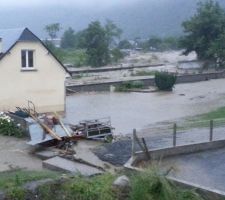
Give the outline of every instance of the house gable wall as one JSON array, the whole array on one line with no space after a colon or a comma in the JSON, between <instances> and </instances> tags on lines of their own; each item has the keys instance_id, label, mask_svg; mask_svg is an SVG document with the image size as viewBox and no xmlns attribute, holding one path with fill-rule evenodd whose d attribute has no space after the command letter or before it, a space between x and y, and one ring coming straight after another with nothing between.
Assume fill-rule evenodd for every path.
<instances>
[{"instance_id":1,"label":"house gable wall","mask_svg":"<svg viewBox=\"0 0 225 200\"><path fill-rule=\"evenodd\" d=\"M66 73L62 66L58 62L48 51L41 43L37 42L18 42L10 51L7 55L4 56L0 62L0 89L1 93L0 98L0 110L15 110L15 106L23 107L27 107L27 101L30 100L36 105L38 112L64 111L65 105L65 77ZM34 50L34 65L35 71L22 71L21 64L21 49L30 50Z\"/></svg>"}]
</instances>

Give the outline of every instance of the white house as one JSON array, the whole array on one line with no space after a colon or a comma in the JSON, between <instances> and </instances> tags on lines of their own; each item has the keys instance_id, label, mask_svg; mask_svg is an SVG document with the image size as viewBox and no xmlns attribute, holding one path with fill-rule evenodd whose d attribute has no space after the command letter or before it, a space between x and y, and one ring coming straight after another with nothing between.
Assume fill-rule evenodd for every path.
<instances>
[{"instance_id":1,"label":"white house","mask_svg":"<svg viewBox=\"0 0 225 200\"><path fill-rule=\"evenodd\" d=\"M37 111L40 112L65 111L65 78L68 72L61 62L56 58L40 39L27 28L21 29L14 29L0 30L0 103L0 111L13 110L18 106L21 107L27 107L27 102L32 101L36 106Z\"/></svg>"}]
</instances>

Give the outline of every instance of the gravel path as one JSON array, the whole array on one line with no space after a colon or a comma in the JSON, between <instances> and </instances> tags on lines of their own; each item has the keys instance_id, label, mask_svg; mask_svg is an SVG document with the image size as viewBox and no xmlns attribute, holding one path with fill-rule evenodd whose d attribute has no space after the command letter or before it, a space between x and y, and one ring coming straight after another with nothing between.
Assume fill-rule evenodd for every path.
<instances>
[{"instance_id":1,"label":"gravel path","mask_svg":"<svg viewBox=\"0 0 225 200\"><path fill-rule=\"evenodd\" d=\"M123 165L128 161L131 156L131 140L122 140L109 144L105 144L95 149L94 152L101 160L105 161L117 166ZM177 146L204 142L208 142L209 140L209 129L207 128L196 128L183 132L178 132L177 135ZM151 136L147 135L140 135L145 138L147 145L148 149L155 149L172 147L173 143L173 137L171 133L158 133L156 134L151 134ZM224 140L225 138L225 127L219 127L215 129L214 130L213 140ZM135 145L135 151L141 151L140 147L136 144Z\"/></svg>"},{"instance_id":2,"label":"gravel path","mask_svg":"<svg viewBox=\"0 0 225 200\"><path fill-rule=\"evenodd\" d=\"M117 166L123 165L128 161L131 156L131 140L122 140L109 144L105 144L95 149L94 152L101 160L105 161Z\"/></svg>"}]
</instances>

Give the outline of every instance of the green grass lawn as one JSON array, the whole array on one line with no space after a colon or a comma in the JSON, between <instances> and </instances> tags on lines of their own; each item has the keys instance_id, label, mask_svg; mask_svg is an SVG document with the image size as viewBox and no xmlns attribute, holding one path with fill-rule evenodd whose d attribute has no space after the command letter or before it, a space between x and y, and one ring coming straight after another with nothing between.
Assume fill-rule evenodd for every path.
<instances>
[{"instance_id":1,"label":"green grass lawn","mask_svg":"<svg viewBox=\"0 0 225 200\"><path fill-rule=\"evenodd\" d=\"M184 190L177 187L167 180L164 175L159 175L156 171L149 169L142 173L129 173L130 181L130 188L125 193L118 188L113 188L112 184L119 174L114 175L110 174L105 174L89 178L80 176L70 177L67 182L62 182L43 185L38 188L38 198L44 200L53 200L51 199L59 200L63 199L68 200L135 200L145 199L158 200L199 200L203 199L196 193L190 190ZM48 178L59 178L59 174L55 172L45 171L38 172L17 170L16 171L0 173L0 189L6 189L9 200L23 200L27 194L25 190L21 186L25 183L36 180Z\"/></svg>"},{"instance_id":2,"label":"green grass lawn","mask_svg":"<svg viewBox=\"0 0 225 200\"><path fill-rule=\"evenodd\" d=\"M218 119L225 118L225 107L220 107L222 108L219 108L213 111L211 111L207 113L197 116L199 119L206 120Z\"/></svg>"},{"instance_id":3,"label":"green grass lawn","mask_svg":"<svg viewBox=\"0 0 225 200\"><path fill-rule=\"evenodd\" d=\"M177 124L177 126L178 130L182 131L187 130L189 130L193 128L203 128L210 127L210 120L213 120L214 127L220 127L225 125L225 107L221 107L213 111L199 115L193 116L194 117L189 117L183 122Z\"/></svg>"},{"instance_id":4,"label":"green grass lawn","mask_svg":"<svg viewBox=\"0 0 225 200\"><path fill-rule=\"evenodd\" d=\"M50 171L29 171L19 170L16 170L12 171L0 172L0 190L9 189L7 188L17 187L22 185L28 182L38 180L49 178L53 179L58 178L60 174L56 172Z\"/></svg>"}]
</instances>

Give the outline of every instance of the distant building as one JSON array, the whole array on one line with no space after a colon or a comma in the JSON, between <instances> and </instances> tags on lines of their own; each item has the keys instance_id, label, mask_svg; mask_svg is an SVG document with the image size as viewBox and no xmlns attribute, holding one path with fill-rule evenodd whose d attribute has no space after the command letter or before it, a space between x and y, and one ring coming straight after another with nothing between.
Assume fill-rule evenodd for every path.
<instances>
[{"instance_id":1,"label":"distant building","mask_svg":"<svg viewBox=\"0 0 225 200\"><path fill-rule=\"evenodd\" d=\"M36 105L37 111L42 112L61 111L65 111L65 76L68 74L66 69L62 64L50 51L39 38L35 35L27 28L21 29L14 29L0 30L0 97L0 110L4 111L9 110L15 110L15 107L27 107L28 100L33 102Z\"/></svg>"},{"instance_id":2,"label":"distant building","mask_svg":"<svg viewBox=\"0 0 225 200\"><path fill-rule=\"evenodd\" d=\"M49 38L41 41L47 41L52 43L55 47L60 48L61 46L61 38L57 38L53 39Z\"/></svg>"}]
</instances>

